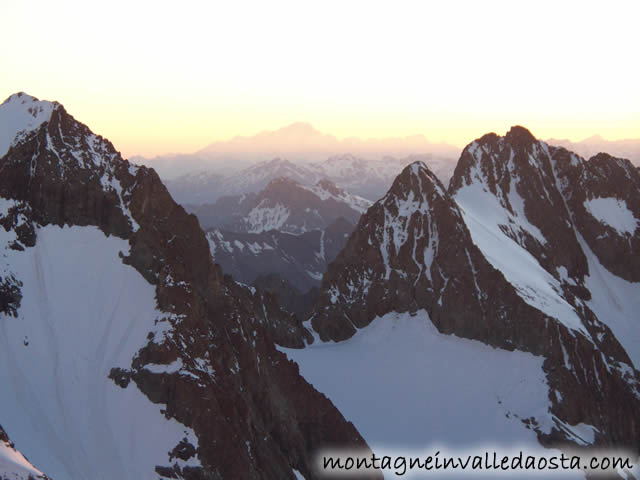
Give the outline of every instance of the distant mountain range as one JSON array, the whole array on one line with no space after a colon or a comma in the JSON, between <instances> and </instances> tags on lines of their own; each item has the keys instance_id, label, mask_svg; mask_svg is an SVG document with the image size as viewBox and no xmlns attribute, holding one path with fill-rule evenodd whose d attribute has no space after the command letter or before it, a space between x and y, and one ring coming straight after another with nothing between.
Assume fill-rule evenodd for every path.
<instances>
[{"instance_id":1,"label":"distant mountain range","mask_svg":"<svg viewBox=\"0 0 640 480\"><path fill-rule=\"evenodd\" d=\"M255 193L261 191L273 180L277 178L287 177L302 185L313 185L325 179L331 181L338 187L352 194L374 201L382 196L402 169L407 165L418 160L425 162L439 177L443 182L447 182L453 173L456 163L452 159L430 155L416 155L399 158L388 157L378 160L369 160L351 155L343 155L329 158L319 162L303 164L279 158L257 163L233 174L224 175L210 171L203 171L184 175L174 179L165 180L167 187L176 201L184 205L200 205L213 203L222 197Z\"/></svg>"},{"instance_id":2,"label":"distant mountain range","mask_svg":"<svg viewBox=\"0 0 640 480\"><path fill-rule=\"evenodd\" d=\"M617 140L613 141L604 139L599 135L595 135L584 140L577 142L573 142L566 139L550 139L546 141L551 145L561 146L576 153L585 158L589 158L599 153L604 152L619 158L628 159L637 166L640 166L640 139L635 139Z\"/></svg>"},{"instance_id":3,"label":"distant mountain range","mask_svg":"<svg viewBox=\"0 0 640 480\"><path fill-rule=\"evenodd\" d=\"M443 143L431 143L422 135L395 138L369 139L350 138L342 139L320 132L309 124L298 122L274 131L267 131L246 137L236 137L230 140L216 142L193 154L177 154L165 155L152 158L134 157L130 160L154 168L162 178L166 180L190 173L206 171L227 175L231 174L256 163L276 158L286 158L297 164L322 161L330 157L349 154L371 160L380 159L386 156L401 157L418 154L429 154L435 156L456 159L460 152L460 148Z\"/></svg>"}]
</instances>

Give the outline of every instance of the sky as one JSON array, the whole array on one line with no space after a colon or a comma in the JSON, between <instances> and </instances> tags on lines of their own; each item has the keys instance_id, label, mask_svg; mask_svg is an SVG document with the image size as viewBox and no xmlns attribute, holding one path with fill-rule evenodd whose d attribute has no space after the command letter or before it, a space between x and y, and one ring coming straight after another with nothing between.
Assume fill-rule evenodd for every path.
<instances>
[{"instance_id":1,"label":"sky","mask_svg":"<svg viewBox=\"0 0 640 480\"><path fill-rule=\"evenodd\" d=\"M299 121L311 123L316 129L340 137L400 137L423 133L431 141L463 146L486 132L505 133L512 124L526 125L538 138L566 138L577 141L598 133L609 140L640 137L640 100L637 26L640 4L637 0L609 2L541 0L535 2L499 1L331 1L216 1L148 2L26 1L0 0L0 45L0 98L22 90L41 99L60 101L72 115L112 141L125 156L197 151L212 142L274 129Z\"/></svg>"}]
</instances>

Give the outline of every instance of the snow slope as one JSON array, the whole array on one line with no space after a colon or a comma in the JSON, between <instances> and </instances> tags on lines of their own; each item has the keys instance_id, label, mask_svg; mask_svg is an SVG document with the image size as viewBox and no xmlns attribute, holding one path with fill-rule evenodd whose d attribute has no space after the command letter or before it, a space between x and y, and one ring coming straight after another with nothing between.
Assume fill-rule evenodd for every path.
<instances>
[{"instance_id":1,"label":"snow slope","mask_svg":"<svg viewBox=\"0 0 640 480\"><path fill-rule=\"evenodd\" d=\"M435 441L458 446L468 446L483 442L501 440L537 443L535 434L525 429L518 417L525 418L534 415L541 424L552 425L548 412L548 389L542 367L543 359L527 353L497 350L475 341L439 334L423 310L415 316L393 313L377 318L368 326L360 330L350 339L337 343L315 343L302 350L283 349L289 357L299 363L302 375L335 403L347 419L351 420L373 448L384 446L421 448ZM464 384L465 394L460 393Z\"/></svg>"},{"instance_id":2,"label":"snow slope","mask_svg":"<svg viewBox=\"0 0 640 480\"><path fill-rule=\"evenodd\" d=\"M19 450L36 466L54 479L158 479L153 467L168 464L168 453L185 435L197 446L196 438L186 427L163 416L159 406L153 404L131 383L123 390L107 377L112 367L130 368L133 356L146 342L147 334L155 329L154 320L160 315L156 309L154 289L133 267L124 265L118 257L119 252L127 253L130 245L124 240L106 236L95 227L66 227L48 226L37 229L37 245L19 252L5 248L12 235L0 229L0 272L5 276L9 270L22 284L22 301L17 318L1 315L0 324L0 421Z\"/></svg>"},{"instance_id":3,"label":"snow slope","mask_svg":"<svg viewBox=\"0 0 640 480\"><path fill-rule=\"evenodd\" d=\"M562 296L562 291L559 281L549 274L527 250L510 236L505 234L505 230L513 232L516 237L526 231L539 241L544 239L540 231L528 222L524 214L514 215L501 205L496 197L479 183L463 186L456 194L454 198L462 213L465 223L471 234L473 241L480 249L485 257L494 267L502 272L507 280L511 283L524 301L550 316L557 319L566 326L589 337L588 333L576 311ZM510 203L517 204L514 200L520 196L512 190Z\"/></svg>"},{"instance_id":4,"label":"snow slope","mask_svg":"<svg viewBox=\"0 0 640 480\"><path fill-rule=\"evenodd\" d=\"M529 451L541 451L534 431L527 429L522 420L534 416L542 431L548 432L555 423L549 409L548 388L542 367L543 358L519 351L510 352L493 348L479 342L441 334L435 329L426 312L420 310L416 315L392 313L379 317L348 340L338 343L317 341L303 350L281 349L300 366L300 373L320 391L327 395L348 420L352 421L374 451L423 451L434 445L444 448L486 450L489 446L507 448L517 445L526 447ZM583 425L568 429L584 429Z\"/></svg>"},{"instance_id":5,"label":"snow slope","mask_svg":"<svg viewBox=\"0 0 640 480\"><path fill-rule=\"evenodd\" d=\"M600 320L608 326L627 353L636 369L640 369L640 283L629 282L613 274L601 264L597 257L592 251L582 237L578 234L578 238L587 258L589 269L589 274L585 279L585 285L591 293L592 297L587 303Z\"/></svg>"}]
</instances>

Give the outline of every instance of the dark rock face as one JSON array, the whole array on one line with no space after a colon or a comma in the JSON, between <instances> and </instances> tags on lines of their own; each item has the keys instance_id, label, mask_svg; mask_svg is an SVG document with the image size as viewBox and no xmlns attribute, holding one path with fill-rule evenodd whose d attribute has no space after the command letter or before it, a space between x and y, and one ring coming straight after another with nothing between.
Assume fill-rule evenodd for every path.
<instances>
[{"instance_id":1,"label":"dark rock face","mask_svg":"<svg viewBox=\"0 0 640 480\"><path fill-rule=\"evenodd\" d=\"M414 163L405 169L393 184L388 194L375 204L361 219L345 248L331 265L323 280L320 308L315 315L312 323L323 339L344 340L355 333L355 327L364 327L376 316L391 311L413 311L428 306L432 316L445 297L455 292L448 285L447 277L441 269L439 261L446 254L448 259L455 259L455 268L458 275L473 283L473 273L468 255L478 256L480 252L474 251L457 207L447 195L437 178L421 163ZM450 309L448 303L442 308L461 316L472 314L478 302L471 291L467 302L453 301ZM349 317L349 322L343 322L342 315Z\"/></svg>"},{"instance_id":2,"label":"dark rock face","mask_svg":"<svg viewBox=\"0 0 640 480\"><path fill-rule=\"evenodd\" d=\"M304 293L299 290L286 279L278 274L272 273L273 274L261 275L253 282L253 286L260 290L277 298L278 304L285 310L295 314L300 318L306 318L319 294L319 288L315 287Z\"/></svg>"},{"instance_id":3,"label":"dark rock face","mask_svg":"<svg viewBox=\"0 0 640 480\"><path fill-rule=\"evenodd\" d=\"M332 262L343 249L350 235L353 231L355 227L355 223L352 223L342 217L338 217L335 221L325 228L323 240L324 256L326 262L328 263Z\"/></svg>"},{"instance_id":4,"label":"dark rock face","mask_svg":"<svg viewBox=\"0 0 640 480\"><path fill-rule=\"evenodd\" d=\"M9 274L8 276L0 277L0 312L14 317L17 316L17 312L22 298L21 290L20 289L22 285L20 281L15 279L13 275Z\"/></svg>"},{"instance_id":5,"label":"dark rock face","mask_svg":"<svg viewBox=\"0 0 640 480\"><path fill-rule=\"evenodd\" d=\"M7 443L9 443L9 439L6 433L2 427L1 425L0 427L0 441Z\"/></svg>"},{"instance_id":6,"label":"dark rock face","mask_svg":"<svg viewBox=\"0 0 640 480\"><path fill-rule=\"evenodd\" d=\"M248 214L252 207L258 194L254 192L239 195L221 196L215 203L195 204L186 204L185 208L188 212L196 215L203 229L221 228L227 225L233 225L241 221L244 216Z\"/></svg>"},{"instance_id":7,"label":"dark rock face","mask_svg":"<svg viewBox=\"0 0 640 480\"><path fill-rule=\"evenodd\" d=\"M299 376L298 367L274 347L274 340L283 345L301 346L306 333L293 316L280 310L276 302L237 284L211 261L208 242L195 216L187 214L171 197L153 170L135 167L123 160L108 141L94 135L58 106L48 121L10 149L0 161L0 197L15 200L27 213L20 221L27 226L15 234L24 248L37 243L37 225L97 225L106 235L114 235L129 240L130 254L122 259L156 287L157 308L165 314L159 321L169 326L162 338L151 337L132 361L131 370L113 369L110 376L117 385L125 387L131 380L152 402L164 404L164 414L193 429L198 439L197 457L202 467L158 466L158 473L170 478L211 479L234 478L293 478L292 467L313 479L312 454L322 446L367 446L352 424L346 421L330 401ZM168 364L180 358L185 374L153 373L144 367L149 364ZM9 312L20 301L10 288L2 287L2 307ZM192 446L180 443L169 455L168 461L194 454ZM2 221L16 223L7 216Z\"/></svg>"},{"instance_id":8,"label":"dark rock face","mask_svg":"<svg viewBox=\"0 0 640 480\"><path fill-rule=\"evenodd\" d=\"M504 138L490 133L465 148L447 192L429 170L421 163L410 164L396 180L388 193L364 214L344 249L330 266L323 279L322 290L312 317L312 326L324 340L344 340L376 318L392 311L404 312L425 309L439 332L478 340L493 346L510 350L516 349L544 356L553 415L569 424L588 423L599 429L595 444L622 446L640 450L640 375L633 368L627 354L610 330L585 304L591 295L584 282L588 264L579 239L583 227L572 207L581 197L572 202L563 187L573 184L558 166L566 152L539 142L523 127L514 127ZM466 210L468 198L482 198L501 219L498 242L515 242L561 285L557 292L580 320L582 331L527 301L520 288L492 265L473 239L467 222L473 221ZM558 427L548 434L538 431L539 440L545 444L571 441ZM627 203L632 211L634 190L629 179ZM581 168L587 171L604 160L596 160L592 166L580 159ZM614 171L620 161L605 160ZM639 272L631 263L628 279ZM481 197L468 197L468 191L480 192ZM626 170L630 179L637 173ZM614 191L599 190L612 196ZM582 179L587 174L574 174Z\"/></svg>"},{"instance_id":9,"label":"dark rock face","mask_svg":"<svg viewBox=\"0 0 640 480\"><path fill-rule=\"evenodd\" d=\"M230 274L238 281L251 285L261 276L277 274L293 285L302 293L319 286L322 275L326 270L328 263L332 261L343 247L354 226L341 217L324 230L315 230L295 235L274 230L260 233L240 233L216 229L207 232L212 257L216 263L220 264L225 272Z\"/></svg>"}]
</instances>

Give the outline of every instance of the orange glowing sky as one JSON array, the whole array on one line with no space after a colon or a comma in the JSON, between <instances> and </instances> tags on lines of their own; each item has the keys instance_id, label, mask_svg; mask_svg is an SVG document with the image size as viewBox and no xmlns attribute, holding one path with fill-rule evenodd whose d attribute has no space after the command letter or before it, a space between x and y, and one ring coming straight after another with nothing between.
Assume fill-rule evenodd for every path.
<instances>
[{"instance_id":1,"label":"orange glowing sky","mask_svg":"<svg viewBox=\"0 0 640 480\"><path fill-rule=\"evenodd\" d=\"M296 121L310 122L318 129L339 137L382 137L424 134L428 139L461 146L489 131L503 132L516 123L526 126L538 137L579 140L597 133L611 140L640 137L640 98L637 29L640 7L638 0L598 2L546 0L531 2L497 1L374 2L368 1L279 1L137 2L25 1L0 0L0 43L0 97L22 90L41 99L58 100L78 119L109 139L127 156L195 151L214 141L276 129Z\"/></svg>"}]
</instances>

